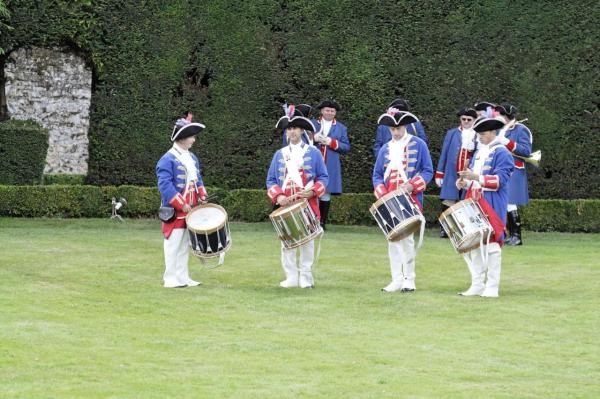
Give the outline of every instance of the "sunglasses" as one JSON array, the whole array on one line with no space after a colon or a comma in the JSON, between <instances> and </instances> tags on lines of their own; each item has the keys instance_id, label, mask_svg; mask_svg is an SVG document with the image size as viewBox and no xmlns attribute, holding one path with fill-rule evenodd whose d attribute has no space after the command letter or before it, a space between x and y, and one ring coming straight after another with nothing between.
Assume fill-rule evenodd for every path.
<instances>
[{"instance_id":1,"label":"sunglasses","mask_svg":"<svg viewBox=\"0 0 600 399\"><path fill-rule=\"evenodd\" d=\"M465 117L461 117L461 119L460 117L461 121L469 122L474 120L473 118Z\"/></svg>"}]
</instances>

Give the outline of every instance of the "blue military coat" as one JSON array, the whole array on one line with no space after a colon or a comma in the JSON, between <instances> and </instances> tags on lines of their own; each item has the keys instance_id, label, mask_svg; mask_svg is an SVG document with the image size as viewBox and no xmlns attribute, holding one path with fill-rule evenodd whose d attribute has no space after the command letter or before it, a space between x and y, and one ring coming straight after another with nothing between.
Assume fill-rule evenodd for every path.
<instances>
[{"instance_id":1,"label":"blue military coat","mask_svg":"<svg viewBox=\"0 0 600 399\"><path fill-rule=\"evenodd\" d=\"M509 181L508 188L509 198L507 203L518 205L526 205L529 199L528 188L527 173L525 167L525 163L521 158L513 157L515 168ZM510 140L506 147L513 155L518 155L526 157L531 155L532 147L532 135L529 129L521 123L517 123L514 128L506 132L505 137Z\"/></svg>"},{"instance_id":2,"label":"blue military coat","mask_svg":"<svg viewBox=\"0 0 600 399\"><path fill-rule=\"evenodd\" d=\"M440 193L440 198L443 200L460 200L460 191L457 189L455 184L458 176L457 173L457 167L458 157L461 149L462 141L462 131L458 128L454 128L447 131L443 144L436 170L436 178L439 177L443 179L443 182Z\"/></svg>"},{"instance_id":3,"label":"blue military coat","mask_svg":"<svg viewBox=\"0 0 600 399\"><path fill-rule=\"evenodd\" d=\"M512 157L509 151L503 146L497 142L492 144L493 151L487 157L480 175L484 176L483 191L483 197L492 207L497 215L505 225L506 222L507 206L509 202L509 191L508 186L510 177L513 172L514 167ZM476 150L471 162L470 167L472 169L479 155L479 150Z\"/></svg>"},{"instance_id":4,"label":"blue military coat","mask_svg":"<svg viewBox=\"0 0 600 399\"><path fill-rule=\"evenodd\" d=\"M433 167L429 151L426 143L422 139L411 135L410 139L405 148L405 155L406 163L405 172L407 177L414 188L413 193L413 197L418 201L421 208L423 204L423 192L426 188L426 184L430 181L433 175ZM387 179L384 179L386 169L390 161L389 150L389 141L383 145L378 154L374 168L372 178L373 186L375 190L375 194L378 198L397 188L396 181L393 177L397 174L392 172Z\"/></svg>"},{"instance_id":5,"label":"blue military coat","mask_svg":"<svg viewBox=\"0 0 600 399\"><path fill-rule=\"evenodd\" d=\"M186 170L182 163L171 153L167 152L159 160L156 167L156 172L158 180L158 186L161 196L161 200L162 206L173 206L170 202L178 193L183 194L186 184ZM200 171L200 164L198 158L194 154L190 152L191 155L196 164L198 172L198 180L196 184L200 191L204 193L204 185Z\"/></svg>"},{"instance_id":6,"label":"blue military coat","mask_svg":"<svg viewBox=\"0 0 600 399\"><path fill-rule=\"evenodd\" d=\"M328 145L315 144L321 153L326 165L329 178L329 182L327 185L327 192L333 194L338 194L342 193L342 179L340 155L349 152L350 148L350 144L347 133L347 127L342 123L334 119L328 135L332 139L332 143ZM318 133L321 129L320 120L312 120Z\"/></svg>"}]
</instances>

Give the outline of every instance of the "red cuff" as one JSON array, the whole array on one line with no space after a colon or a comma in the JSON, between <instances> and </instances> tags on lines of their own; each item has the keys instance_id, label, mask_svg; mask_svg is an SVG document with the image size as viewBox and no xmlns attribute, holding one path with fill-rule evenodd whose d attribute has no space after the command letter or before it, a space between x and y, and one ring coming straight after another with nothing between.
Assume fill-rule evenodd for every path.
<instances>
[{"instance_id":1,"label":"red cuff","mask_svg":"<svg viewBox=\"0 0 600 399\"><path fill-rule=\"evenodd\" d=\"M337 140L335 139L331 139L331 141L330 145L331 149L336 150L339 148L339 144Z\"/></svg>"},{"instance_id":2,"label":"red cuff","mask_svg":"<svg viewBox=\"0 0 600 399\"><path fill-rule=\"evenodd\" d=\"M443 179L445 174L443 173L445 172L437 171L435 173L435 179Z\"/></svg>"},{"instance_id":3,"label":"red cuff","mask_svg":"<svg viewBox=\"0 0 600 399\"><path fill-rule=\"evenodd\" d=\"M169 204L175 209L179 211L182 211L185 204L185 201L181 193L177 193L169 202Z\"/></svg>"},{"instance_id":4,"label":"red cuff","mask_svg":"<svg viewBox=\"0 0 600 399\"><path fill-rule=\"evenodd\" d=\"M273 185L267 190L267 194L273 203L276 203L278 195L284 195L284 193L282 189L277 185Z\"/></svg>"},{"instance_id":5,"label":"red cuff","mask_svg":"<svg viewBox=\"0 0 600 399\"><path fill-rule=\"evenodd\" d=\"M207 196L207 192L204 186L198 186L197 188L198 194L200 199L204 201L205 200Z\"/></svg>"},{"instance_id":6,"label":"red cuff","mask_svg":"<svg viewBox=\"0 0 600 399\"><path fill-rule=\"evenodd\" d=\"M320 182L316 182L313 186L313 190L315 193L317 197L321 197L325 192L326 191L326 187Z\"/></svg>"},{"instance_id":7,"label":"red cuff","mask_svg":"<svg viewBox=\"0 0 600 399\"><path fill-rule=\"evenodd\" d=\"M409 180L409 182L413 187L413 192L418 193L423 192L426 188L426 183L422 176L416 176Z\"/></svg>"},{"instance_id":8,"label":"red cuff","mask_svg":"<svg viewBox=\"0 0 600 399\"><path fill-rule=\"evenodd\" d=\"M509 140L508 144L505 145L507 149L511 152L513 152L515 150L516 146L516 142L511 140Z\"/></svg>"},{"instance_id":9,"label":"red cuff","mask_svg":"<svg viewBox=\"0 0 600 399\"><path fill-rule=\"evenodd\" d=\"M375 186L374 193L375 197L378 199L382 197L388 193L388 191L384 184L379 184L376 188Z\"/></svg>"},{"instance_id":10,"label":"red cuff","mask_svg":"<svg viewBox=\"0 0 600 399\"><path fill-rule=\"evenodd\" d=\"M499 189L499 177L496 175L484 175L483 178L483 187L490 190L494 190L495 191Z\"/></svg>"}]
</instances>

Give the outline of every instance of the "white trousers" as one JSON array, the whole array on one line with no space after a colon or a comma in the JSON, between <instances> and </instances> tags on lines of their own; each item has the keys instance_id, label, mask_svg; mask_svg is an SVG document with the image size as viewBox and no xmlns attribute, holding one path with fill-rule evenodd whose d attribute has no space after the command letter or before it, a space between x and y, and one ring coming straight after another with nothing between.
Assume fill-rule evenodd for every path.
<instances>
[{"instance_id":1,"label":"white trousers","mask_svg":"<svg viewBox=\"0 0 600 399\"><path fill-rule=\"evenodd\" d=\"M407 237L396 242L388 242L388 250L392 280L392 282L400 284L401 283L403 288L415 289L415 279L416 275L415 270L415 261L414 234L412 234Z\"/></svg>"},{"instance_id":2,"label":"white trousers","mask_svg":"<svg viewBox=\"0 0 600 399\"><path fill-rule=\"evenodd\" d=\"M286 249L281 243L281 261L286 277L287 281L297 284L300 278L303 279L312 285L314 283L312 273L312 266L314 262L314 240L311 240L310 242L298 248L290 249ZM297 261L297 252L299 252L299 258Z\"/></svg>"},{"instance_id":3,"label":"white trousers","mask_svg":"<svg viewBox=\"0 0 600 399\"><path fill-rule=\"evenodd\" d=\"M498 296L501 270L501 249L498 243L490 243L487 247L487 261L483 259L480 248L475 249L463 255L469 269L471 276L471 286L468 291L475 292L480 292L485 296ZM485 245L483 250L486 251Z\"/></svg>"},{"instance_id":4,"label":"white trousers","mask_svg":"<svg viewBox=\"0 0 600 399\"><path fill-rule=\"evenodd\" d=\"M188 285L192 281L189 276L188 265L190 246L189 235L187 229L181 228L179 229L174 229L168 239L164 239L165 272L163 276L164 286L169 288Z\"/></svg>"}]
</instances>

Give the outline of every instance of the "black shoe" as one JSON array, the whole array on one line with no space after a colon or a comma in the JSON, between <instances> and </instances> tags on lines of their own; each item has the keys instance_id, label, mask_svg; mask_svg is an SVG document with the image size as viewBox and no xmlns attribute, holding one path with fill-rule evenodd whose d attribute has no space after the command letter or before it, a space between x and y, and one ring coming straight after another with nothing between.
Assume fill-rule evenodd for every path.
<instances>
[{"instance_id":1,"label":"black shoe","mask_svg":"<svg viewBox=\"0 0 600 399\"><path fill-rule=\"evenodd\" d=\"M517 210L513 210L508 213L508 217L512 224L510 232L510 237L506 243L507 245L512 246L523 245L521 233L521 223L520 216Z\"/></svg>"},{"instance_id":2,"label":"black shoe","mask_svg":"<svg viewBox=\"0 0 600 399\"><path fill-rule=\"evenodd\" d=\"M405 293L414 292L415 290L416 289L408 288L403 288L402 287L401 292Z\"/></svg>"},{"instance_id":3,"label":"black shoe","mask_svg":"<svg viewBox=\"0 0 600 399\"><path fill-rule=\"evenodd\" d=\"M440 230L439 237L445 239L449 238L449 237L444 229L443 228Z\"/></svg>"}]
</instances>

